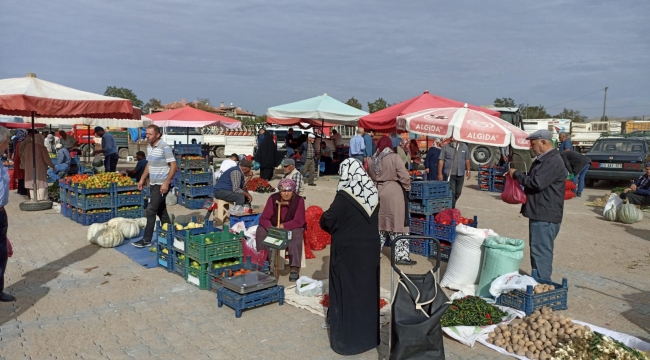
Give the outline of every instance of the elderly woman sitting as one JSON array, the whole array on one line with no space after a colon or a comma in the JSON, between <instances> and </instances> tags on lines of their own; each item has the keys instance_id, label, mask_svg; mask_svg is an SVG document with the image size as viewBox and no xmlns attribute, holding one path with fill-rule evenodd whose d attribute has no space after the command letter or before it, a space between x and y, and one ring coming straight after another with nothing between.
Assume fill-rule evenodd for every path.
<instances>
[{"instance_id":1,"label":"elderly woman sitting","mask_svg":"<svg viewBox=\"0 0 650 360\"><path fill-rule=\"evenodd\" d=\"M269 249L264 246L262 242L267 236L269 227L277 227L292 231L291 241L286 249L289 253L290 265L291 270L289 280L296 281L299 277L299 271L302 259L303 241L304 228L306 223L305 218L305 208L304 199L296 194L296 184L292 179L284 178L279 182L278 187L279 192L270 196L262 213L260 219L256 234L256 243L258 251L264 248ZM278 213L278 204L280 204L280 213Z\"/></svg>"}]
</instances>

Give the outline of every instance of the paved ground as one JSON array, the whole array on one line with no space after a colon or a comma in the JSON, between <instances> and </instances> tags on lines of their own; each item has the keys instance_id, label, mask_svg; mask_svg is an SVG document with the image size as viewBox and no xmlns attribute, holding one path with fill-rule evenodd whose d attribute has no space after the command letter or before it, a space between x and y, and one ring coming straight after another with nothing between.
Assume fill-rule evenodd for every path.
<instances>
[{"instance_id":1,"label":"paved ground","mask_svg":"<svg viewBox=\"0 0 650 360\"><path fill-rule=\"evenodd\" d=\"M292 306L274 304L246 311L239 320L228 307L218 308L214 293L201 291L162 269L144 269L113 249L101 249L86 242L86 229L53 211L30 213L18 211L18 204L24 199L12 193L7 210L10 222L9 237L14 245L15 255L9 261L6 278L7 290L18 298L17 303L0 303L0 358L9 359L180 359L232 358L297 359L332 359L341 358L330 350L326 331L321 329L323 318ZM603 210L582 205L606 193L603 189L586 189L582 198L567 202L563 225L556 243L554 280L569 279L569 308L565 313L574 318L650 340L650 218L631 226L607 222L598 214ZM473 179L465 188L458 207L465 216L478 215L480 227L490 227L503 236L527 239L527 220L518 214L518 208L501 202L495 194L479 192ZM447 359L500 359L504 357L478 344L473 350L445 337ZM318 187L307 187L307 205L329 206L335 192L336 179L318 180ZM329 257L326 249L315 253L317 258L309 261L302 273L317 278L326 278ZM383 359L387 351L387 333L384 329L382 346L354 358L363 359ZM388 261L385 257L382 261L382 287L389 288L390 275ZM414 271L422 272L432 265L425 259L415 256L420 262ZM526 255L520 269L530 272L530 265ZM193 212L175 205L172 211L179 214ZM254 204L264 204L266 195L254 197ZM279 282L288 284L286 274Z\"/></svg>"}]
</instances>

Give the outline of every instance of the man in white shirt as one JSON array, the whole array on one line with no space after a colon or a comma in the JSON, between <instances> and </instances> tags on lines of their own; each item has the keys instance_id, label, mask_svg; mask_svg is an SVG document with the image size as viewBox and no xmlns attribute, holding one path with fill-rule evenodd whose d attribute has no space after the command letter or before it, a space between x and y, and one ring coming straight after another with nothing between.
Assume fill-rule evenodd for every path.
<instances>
[{"instance_id":1,"label":"man in white shirt","mask_svg":"<svg viewBox=\"0 0 650 360\"><path fill-rule=\"evenodd\" d=\"M223 161L220 167L219 171L215 172L214 174L215 178L215 182L225 171L237 165L239 161L239 157L238 154L234 153L227 159L223 160Z\"/></svg>"},{"instance_id":2,"label":"man in white shirt","mask_svg":"<svg viewBox=\"0 0 650 360\"><path fill-rule=\"evenodd\" d=\"M335 128L332 130L332 134L330 138L333 140L334 146L336 148L337 148L342 145L343 141L342 137Z\"/></svg>"}]
</instances>

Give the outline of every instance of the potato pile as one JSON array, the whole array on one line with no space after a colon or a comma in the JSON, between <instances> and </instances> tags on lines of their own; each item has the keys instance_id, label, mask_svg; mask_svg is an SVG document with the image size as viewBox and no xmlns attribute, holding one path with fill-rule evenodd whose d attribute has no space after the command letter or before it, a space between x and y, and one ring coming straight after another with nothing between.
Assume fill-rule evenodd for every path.
<instances>
[{"instance_id":1,"label":"potato pile","mask_svg":"<svg viewBox=\"0 0 650 360\"><path fill-rule=\"evenodd\" d=\"M581 336L591 330L584 326L573 323L570 318L555 313L549 308L545 307L522 319L515 319L507 325L503 324L498 325L493 332L489 334L487 342L505 349L509 352L521 356L525 356L530 359L537 359L542 360L551 359L556 350L560 345L568 343L570 339Z\"/></svg>"},{"instance_id":2,"label":"potato pile","mask_svg":"<svg viewBox=\"0 0 650 360\"><path fill-rule=\"evenodd\" d=\"M536 285L535 285L533 290L534 292L534 294L539 294L554 290L555 290L555 286L553 285L542 284L538 284Z\"/></svg>"}]
</instances>

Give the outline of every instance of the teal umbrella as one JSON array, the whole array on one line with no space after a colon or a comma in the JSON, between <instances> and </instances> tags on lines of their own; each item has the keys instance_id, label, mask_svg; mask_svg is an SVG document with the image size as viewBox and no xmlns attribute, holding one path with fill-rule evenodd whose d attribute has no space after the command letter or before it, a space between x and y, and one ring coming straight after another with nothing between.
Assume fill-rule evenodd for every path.
<instances>
[{"instance_id":1,"label":"teal umbrella","mask_svg":"<svg viewBox=\"0 0 650 360\"><path fill-rule=\"evenodd\" d=\"M356 126L360 117L368 115L368 113L348 105L325 94L319 96L295 102L268 108L267 113L267 117L281 121L289 119L299 119L309 123L309 120L318 120L331 124L351 126Z\"/></svg>"}]
</instances>

